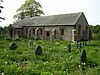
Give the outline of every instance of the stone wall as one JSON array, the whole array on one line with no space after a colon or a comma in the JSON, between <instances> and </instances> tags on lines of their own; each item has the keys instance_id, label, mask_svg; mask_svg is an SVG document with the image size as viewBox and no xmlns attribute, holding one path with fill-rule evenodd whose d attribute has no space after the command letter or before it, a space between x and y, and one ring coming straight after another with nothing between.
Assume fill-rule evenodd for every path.
<instances>
[{"instance_id":1,"label":"stone wall","mask_svg":"<svg viewBox=\"0 0 100 75\"><path fill-rule=\"evenodd\" d=\"M24 33L29 39L30 37L31 36L27 36L29 30L30 32L31 29L35 29L35 34L33 34L31 33L33 32L29 33L32 37L30 38L34 37L33 38L37 36L38 35L36 34L40 34L41 33L39 30L39 33L36 32L38 31L36 30L42 29L42 33L41 35L42 36L37 37L40 39L49 39L53 38L57 39L61 39L69 41L72 41L72 36L73 38L72 32L73 34L72 30L75 29L75 26L54 26L52 27L25 27L24 30L25 33ZM61 29L64 29L64 35L61 34ZM27 30L27 31L26 32L26 30Z\"/></svg>"},{"instance_id":2,"label":"stone wall","mask_svg":"<svg viewBox=\"0 0 100 75\"><path fill-rule=\"evenodd\" d=\"M77 35L77 39L80 40L88 40L89 38L89 26L87 21L84 15L83 13L77 22L76 25ZM80 30L80 34L77 33L79 33L78 29L80 28L78 28L79 24L81 26Z\"/></svg>"}]
</instances>

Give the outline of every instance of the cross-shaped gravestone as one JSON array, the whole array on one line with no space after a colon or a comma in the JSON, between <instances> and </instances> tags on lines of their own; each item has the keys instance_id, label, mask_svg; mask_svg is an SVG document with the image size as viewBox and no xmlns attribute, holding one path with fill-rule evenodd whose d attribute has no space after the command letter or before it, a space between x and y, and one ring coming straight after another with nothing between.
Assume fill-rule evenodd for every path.
<instances>
[{"instance_id":1,"label":"cross-shaped gravestone","mask_svg":"<svg viewBox=\"0 0 100 75\"><path fill-rule=\"evenodd\" d=\"M72 43L68 44L68 53L71 53L71 44Z\"/></svg>"},{"instance_id":2,"label":"cross-shaped gravestone","mask_svg":"<svg viewBox=\"0 0 100 75\"><path fill-rule=\"evenodd\" d=\"M87 60L86 52L85 49L82 49L80 58L81 60L81 64L84 65L86 64Z\"/></svg>"},{"instance_id":3,"label":"cross-shaped gravestone","mask_svg":"<svg viewBox=\"0 0 100 75\"><path fill-rule=\"evenodd\" d=\"M14 50L18 47L16 43L11 43L10 46L10 50Z\"/></svg>"},{"instance_id":4,"label":"cross-shaped gravestone","mask_svg":"<svg viewBox=\"0 0 100 75\"><path fill-rule=\"evenodd\" d=\"M41 55L42 54L42 50L41 46L37 46L35 50L35 55Z\"/></svg>"},{"instance_id":5,"label":"cross-shaped gravestone","mask_svg":"<svg viewBox=\"0 0 100 75\"><path fill-rule=\"evenodd\" d=\"M29 40L29 46L32 47L33 47L33 40Z\"/></svg>"}]
</instances>

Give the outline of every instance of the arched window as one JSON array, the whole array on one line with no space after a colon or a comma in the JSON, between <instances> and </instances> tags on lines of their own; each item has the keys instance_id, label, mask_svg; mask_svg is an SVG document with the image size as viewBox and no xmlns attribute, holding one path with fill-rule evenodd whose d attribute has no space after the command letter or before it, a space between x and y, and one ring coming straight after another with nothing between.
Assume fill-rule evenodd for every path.
<instances>
[{"instance_id":1,"label":"arched window","mask_svg":"<svg viewBox=\"0 0 100 75\"><path fill-rule=\"evenodd\" d=\"M61 29L61 35L64 35L64 29Z\"/></svg>"},{"instance_id":2,"label":"arched window","mask_svg":"<svg viewBox=\"0 0 100 75\"><path fill-rule=\"evenodd\" d=\"M40 33L42 36L42 29L40 29Z\"/></svg>"},{"instance_id":3,"label":"arched window","mask_svg":"<svg viewBox=\"0 0 100 75\"><path fill-rule=\"evenodd\" d=\"M35 34L35 29L33 29L33 34Z\"/></svg>"},{"instance_id":4,"label":"arched window","mask_svg":"<svg viewBox=\"0 0 100 75\"><path fill-rule=\"evenodd\" d=\"M28 29L26 29L26 33L28 33Z\"/></svg>"},{"instance_id":5,"label":"arched window","mask_svg":"<svg viewBox=\"0 0 100 75\"><path fill-rule=\"evenodd\" d=\"M48 38L50 35L50 33L48 31L46 35Z\"/></svg>"}]
</instances>

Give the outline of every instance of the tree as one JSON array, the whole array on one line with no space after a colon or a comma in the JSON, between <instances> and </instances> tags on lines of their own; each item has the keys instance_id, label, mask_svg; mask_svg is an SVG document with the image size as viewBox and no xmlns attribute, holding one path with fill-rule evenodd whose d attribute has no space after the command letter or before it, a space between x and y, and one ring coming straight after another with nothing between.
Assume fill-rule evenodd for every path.
<instances>
[{"instance_id":1,"label":"tree","mask_svg":"<svg viewBox=\"0 0 100 75\"><path fill-rule=\"evenodd\" d=\"M5 8L0 4L0 14L1 12L2 14L1 9ZM5 20L5 18L4 17L0 17L0 19ZM3 2L3 0L0 1Z\"/></svg>"},{"instance_id":2,"label":"tree","mask_svg":"<svg viewBox=\"0 0 100 75\"><path fill-rule=\"evenodd\" d=\"M92 26L93 25L90 26L91 28L92 33L96 34L100 34L100 25Z\"/></svg>"},{"instance_id":3,"label":"tree","mask_svg":"<svg viewBox=\"0 0 100 75\"><path fill-rule=\"evenodd\" d=\"M44 14L42 10L41 11L42 6L40 5L41 4L34 0L26 0L24 4L22 4L20 8L18 8L16 12L18 13L15 15L14 14L14 19L18 20L18 21L27 17L28 17L41 16L39 15Z\"/></svg>"},{"instance_id":4,"label":"tree","mask_svg":"<svg viewBox=\"0 0 100 75\"><path fill-rule=\"evenodd\" d=\"M91 30L90 34L91 33L93 41L94 40L100 40L100 25L98 25L94 26L90 25Z\"/></svg>"}]
</instances>

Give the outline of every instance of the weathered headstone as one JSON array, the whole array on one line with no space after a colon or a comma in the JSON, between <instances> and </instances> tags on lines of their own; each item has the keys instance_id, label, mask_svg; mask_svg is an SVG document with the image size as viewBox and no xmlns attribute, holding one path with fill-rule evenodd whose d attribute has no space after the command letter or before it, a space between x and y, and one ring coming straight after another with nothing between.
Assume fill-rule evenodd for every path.
<instances>
[{"instance_id":1,"label":"weathered headstone","mask_svg":"<svg viewBox=\"0 0 100 75\"><path fill-rule=\"evenodd\" d=\"M71 44L72 43L68 44L68 53L71 53Z\"/></svg>"},{"instance_id":2,"label":"weathered headstone","mask_svg":"<svg viewBox=\"0 0 100 75\"><path fill-rule=\"evenodd\" d=\"M10 46L10 50L14 50L18 47L16 43L11 43Z\"/></svg>"},{"instance_id":3,"label":"weathered headstone","mask_svg":"<svg viewBox=\"0 0 100 75\"><path fill-rule=\"evenodd\" d=\"M86 65L87 59L86 53L85 49L82 49L80 59L81 59L81 63L82 65Z\"/></svg>"},{"instance_id":4,"label":"weathered headstone","mask_svg":"<svg viewBox=\"0 0 100 75\"><path fill-rule=\"evenodd\" d=\"M54 36L53 34L50 40L50 44L53 44L54 40Z\"/></svg>"},{"instance_id":5,"label":"weathered headstone","mask_svg":"<svg viewBox=\"0 0 100 75\"><path fill-rule=\"evenodd\" d=\"M76 46L78 50L79 48L79 43L77 41Z\"/></svg>"},{"instance_id":6,"label":"weathered headstone","mask_svg":"<svg viewBox=\"0 0 100 75\"><path fill-rule=\"evenodd\" d=\"M29 40L29 47L33 47L33 40Z\"/></svg>"},{"instance_id":7,"label":"weathered headstone","mask_svg":"<svg viewBox=\"0 0 100 75\"><path fill-rule=\"evenodd\" d=\"M79 48L82 48L82 45L80 41L79 46Z\"/></svg>"},{"instance_id":8,"label":"weathered headstone","mask_svg":"<svg viewBox=\"0 0 100 75\"><path fill-rule=\"evenodd\" d=\"M42 50L41 46L37 46L35 50L35 55L41 55L42 54Z\"/></svg>"},{"instance_id":9,"label":"weathered headstone","mask_svg":"<svg viewBox=\"0 0 100 75\"><path fill-rule=\"evenodd\" d=\"M84 42L83 40L82 44L83 48L85 46Z\"/></svg>"},{"instance_id":10,"label":"weathered headstone","mask_svg":"<svg viewBox=\"0 0 100 75\"><path fill-rule=\"evenodd\" d=\"M52 37L50 40L50 44L53 44L53 40L54 41Z\"/></svg>"},{"instance_id":11,"label":"weathered headstone","mask_svg":"<svg viewBox=\"0 0 100 75\"><path fill-rule=\"evenodd\" d=\"M11 40L11 36L8 34L5 35L5 40Z\"/></svg>"},{"instance_id":12,"label":"weathered headstone","mask_svg":"<svg viewBox=\"0 0 100 75\"><path fill-rule=\"evenodd\" d=\"M14 39L16 40L20 39L19 38L18 34L15 34Z\"/></svg>"}]
</instances>

